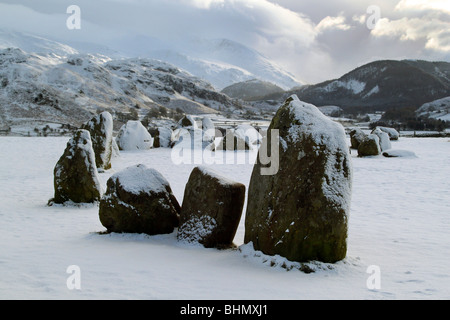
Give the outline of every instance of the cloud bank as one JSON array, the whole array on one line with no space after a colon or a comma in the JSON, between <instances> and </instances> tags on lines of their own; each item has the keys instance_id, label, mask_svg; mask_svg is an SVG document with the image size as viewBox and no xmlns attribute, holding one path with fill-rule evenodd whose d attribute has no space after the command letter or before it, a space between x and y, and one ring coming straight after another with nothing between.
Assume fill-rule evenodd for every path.
<instances>
[{"instance_id":1,"label":"cloud bank","mask_svg":"<svg viewBox=\"0 0 450 320\"><path fill-rule=\"evenodd\" d=\"M112 47L117 50L127 46L139 46L146 38L158 38L161 44L175 43L179 45L195 37L208 39L225 38L239 42L260 52L294 74L303 82L314 83L337 77L358 66L376 59L419 59L450 60L450 2L446 0L378 0L381 15L373 28L368 28L367 22L371 17L367 9L374 1L339 0L331 2L323 0L308 1L286 0L103 0L94 1L80 0L75 3L81 8L82 30L71 31L66 28L67 8L74 0L21 0L0 0L0 27L35 33L57 40L69 42L91 42Z\"/></svg>"}]
</instances>

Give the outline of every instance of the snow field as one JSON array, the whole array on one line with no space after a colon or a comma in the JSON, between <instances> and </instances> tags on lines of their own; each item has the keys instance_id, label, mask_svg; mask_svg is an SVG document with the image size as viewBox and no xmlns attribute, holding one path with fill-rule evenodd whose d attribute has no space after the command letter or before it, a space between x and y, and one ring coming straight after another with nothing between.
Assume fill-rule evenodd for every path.
<instances>
[{"instance_id":1,"label":"snow field","mask_svg":"<svg viewBox=\"0 0 450 320\"><path fill-rule=\"evenodd\" d=\"M47 201L53 197L53 170L68 141L68 137L34 138L0 137L0 299L226 299L230 300L257 299L450 299L450 243L449 239L450 221L450 143L448 139L404 138L392 143L392 148L413 151L418 157L392 158L377 157L359 158L353 153L354 180L349 225L348 251L346 259L333 265L310 263L317 272L309 274L298 271L293 264L280 257L268 257L256 252L248 245L243 245L245 208L235 240L240 249L222 251L176 241L176 233L154 236L130 234L99 234L106 229L99 222L97 205L68 206L47 206ZM98 175L104 189L110 176L130 166L141 163L160 172L169 182L180 204L183 199L184 187L195 164L174 165L171 160L171 149L151 149L153 150L121 152L121 156L112 160L112 169ZM248 187L253 165L251 161L244 164L213 165L213 169L223 176L244 184ZM81 290L70 290L66 283L69 275L66 271L72 264L80 267ZM381 289L368 289L367 281L371 275L366 272L372 264L380 268ZM250 155L238 151L234 155L240 159Z\"/></svg>"}]
</instances>

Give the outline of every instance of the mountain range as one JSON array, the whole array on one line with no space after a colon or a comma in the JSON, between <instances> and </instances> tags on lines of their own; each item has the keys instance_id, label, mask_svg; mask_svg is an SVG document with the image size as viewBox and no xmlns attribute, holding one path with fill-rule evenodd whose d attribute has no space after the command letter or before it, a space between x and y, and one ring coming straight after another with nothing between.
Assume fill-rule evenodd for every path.
<instances>
[{"instance_id":1,"label":"mountain range","mask_svg":"<svg viewBox=\"0 0 450 320\"><path fill-rule=\"evenodd\" d=\"M395 108L411 107L418 108L425 103L450 96L450 62L435 62L415 60L404 60L400 61L390 60L381 60L369 63L349 72L338 79L327 81L313 85L307 85L282 93L270 94L259 100L274 100L281 101L291 94L296 94L302 100L319 106L336 105L347 111L353 110L369 112L374 111L383 111Z\"/></svg>"},{"instance_id":2,"label":"mountain range","mask_svg":"<svg viewBox=\"0 0 450 320\"><path fill-rule=\"evenodd\" d=\"M154 40L142 39L143 43L139 50L130 47L130 52L126 53L93 44L78 43L76 47L34 35L11 31L0 30L0 128L29 124L34 122L79 125L100 111L107 110L116 115L131 114L143 117L151 110L169 110L193 114L220 113L229 115L249 111L254 114L260 114L264 111L274 111L289 95L296 94L301 100L320 106L333 106L349 111L373 112L405 107L419 108L426 103L450 96L450 63L413 60L387 60L375 61L355 69L339 78L313 85L302 85L292 76L255 51L243 45L225 39L211 40L196 40L180 52L175 48L164 49L164 44L157 44ZM127 56L135 52L141 58Z\"/></svg>"}]
</instances>

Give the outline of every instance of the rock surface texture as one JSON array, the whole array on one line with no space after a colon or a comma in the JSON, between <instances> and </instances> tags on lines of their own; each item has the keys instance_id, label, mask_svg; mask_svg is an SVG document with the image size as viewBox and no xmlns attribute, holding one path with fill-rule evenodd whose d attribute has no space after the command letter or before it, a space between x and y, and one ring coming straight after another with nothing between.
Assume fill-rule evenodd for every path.
<instances>
[{"instance_id":1,"label":"rock surface texture","mask_svg":"<svg viewBox=\"0 0 450 320\"><path fill-rule=\"evenodd\" d=\"M70 201L77 203L91 203L100 200L102 189L99 181L93 148L89 131L85 130L78 130L69 141L63 154L57 163L54 169L54 185L55 193L54 198L50 201L60 204Z\"/></svg>"},{"instance_id":2,"label":"rock surface texture","mask_svg":"<svg viewBox=\"0 0 450 320\"><path fill-rule=\"evenodd\" d=\"M254 249L269 255L280 255L292 261L305 262L314 260L332 263L344 259L346 255L349 212L351 199L352 173L349 150L344 129L341 125L332 121L320 112L315 106L302 102L295 95L290 97L278 111L272 121L263 143L271 144L272 130L279 130L280 141L279 172L273 175L262 175L260 170L264 167L258 160L254 167L249 187L245 226L245 243L253 243ZM268 150L272 149L269 145Z\"/></svg>"},{"instance_id":3,"label":"rock surface texture","mask_svg":"<svg viewBox=\"0 0 450 320\"><path fill-rule=\"evenodd\" d=\"M214 247L219 248L230 247L234 238L241 218L245 197L245 185L227 179L204 167L196 167L192 172L186 187L180 217L180 226L177 237L181 241L199 243L208 248Z\"/></svg>"},{"instance_id":4,"label":"rock surface texture","mask_svg":"<svg viewBox=\"0 0 450 320\"><path fill-rule=\"evenodd\" d=\"M153 169L149 169L144 165L137 165L126 169L112 176L107 182L107 190L100 202L99 216L102 224L107 228L108 232L129 233L143 233L151 235L160 234L165 234L173 232L175 227L178 227L180 207L178 202L173 194L170 186L167 180L157 171Z\"/></svg>"},{"instance_id":5,"label":"rock surface texture","mask_svg":"<svg viewBox=\"0 0 450 320\"><path fill-rule=\"evenodd\" d=\"M97 168L107 170L111 168L111 160L113 152L113 120L111 114L108 112L103 112L96 116L86 123L81 128L89 131L90 132Z\"/></svg>"}]
</instances>

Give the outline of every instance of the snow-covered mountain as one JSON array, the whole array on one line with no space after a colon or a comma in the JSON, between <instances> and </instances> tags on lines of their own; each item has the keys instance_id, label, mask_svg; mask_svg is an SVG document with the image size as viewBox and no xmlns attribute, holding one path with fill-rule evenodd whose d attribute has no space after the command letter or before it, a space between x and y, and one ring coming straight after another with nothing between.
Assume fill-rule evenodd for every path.
<instances>
[{"instance_id":1,"label":"snow-covered mountain","mask_svg":"<svg viewBox=\"0 0 450 320\"><path fill-rule=\"evenodd\" d=\"M254 79L234 84L223 89L222 92L233 98L236 98L248 101L258 100L265 96L270 94L283 93L284 91L283 89L269 82Z\"/></svg>"},{"instance_id":2,"label":"snow-covered mountain","mask_svg":"<svg viewBox=\"0 0 450 320\"><path fill-rule=\"evenodd\" d=\"M106 56L75 53L70 49L57 55L51 50L47 53L29 53L17 48L0 49L0 124L10 126L28 122L54 122L62 124L80 125L99 111L108 110L114 115L123 114L136 114L145 115L149 110L164 107L174 110L179 109L191 114L204 113L216 113L219 108L231 111L235 109L237 103L224 94L218 92L208 83L170 64L158 60L133 58L114 60Z\"/></svg>"},{"instance_id":3,"label":"snow-covered mountain","mask_svg":"<svg viewBox=\"0 0 450 320\"><path fill-rule=\"evenodd\" d=\"M170 42L153 37L145 36L136 36L118 39L105 45L100 44L74 41L67 39L60 41L51 40L36 35L10 30L0 29L0 50L11 47L20 48L26 52L45 54L62 55L79 53L100 54L113 58L132 58L136 57L157 59L167 62L187 71L193 75L210 83L219 91L226 87L236 83L256 79L273 83L286 90L302 84L295 77L258 52L240 43L226 39L216 39L210 40L191 38L178 42Z\"/></svg>"},{"instance_id":4,"label":"snow-covered mountain","mask_svg":"<svg viewBox=\"0 0 450 320\"><path fill-rule=\"evenodd\" d=\"M182 68L214 85L217 89L221 90L235 83L256 79L263 81L270 82L286 90L302 84L295 77L284 70L258 52L248 47L236 42L225 39L203 40L205 39L195 39L182 48L167 50L159 50L148 52L149 56L169 62Z\"/></svg>"},{"instance_id":5,"label":"snow-covered mountain","mask_svg":"<svg viewBox=\"0 0 450 320\"><path fill-rule=\"evenodd\" d=\"M450 121L450 96L430 102L423 105L415 112L420 117L427 117L439 120L446 121Z\"/></svg>"},{"instance_id":6,"label":"snow-covered mountain","mask_svg":"<svg viewBox=\"0 0 450 320\"><path fill-rule=\"evenodd\" d=\"M366 109L381 110L387 110L392 108L411 107L419 107L424 103L445 97L450 95L450 63L446 62L413 61L407 60L399 61L389 60L381 60L364 65L344 75L340 79L323 82L315 85L305 86L288 94L296 93L302 100L319 106L326 105L336 105L345 109L362 107Z\"/></svg>"}]
</instances>

